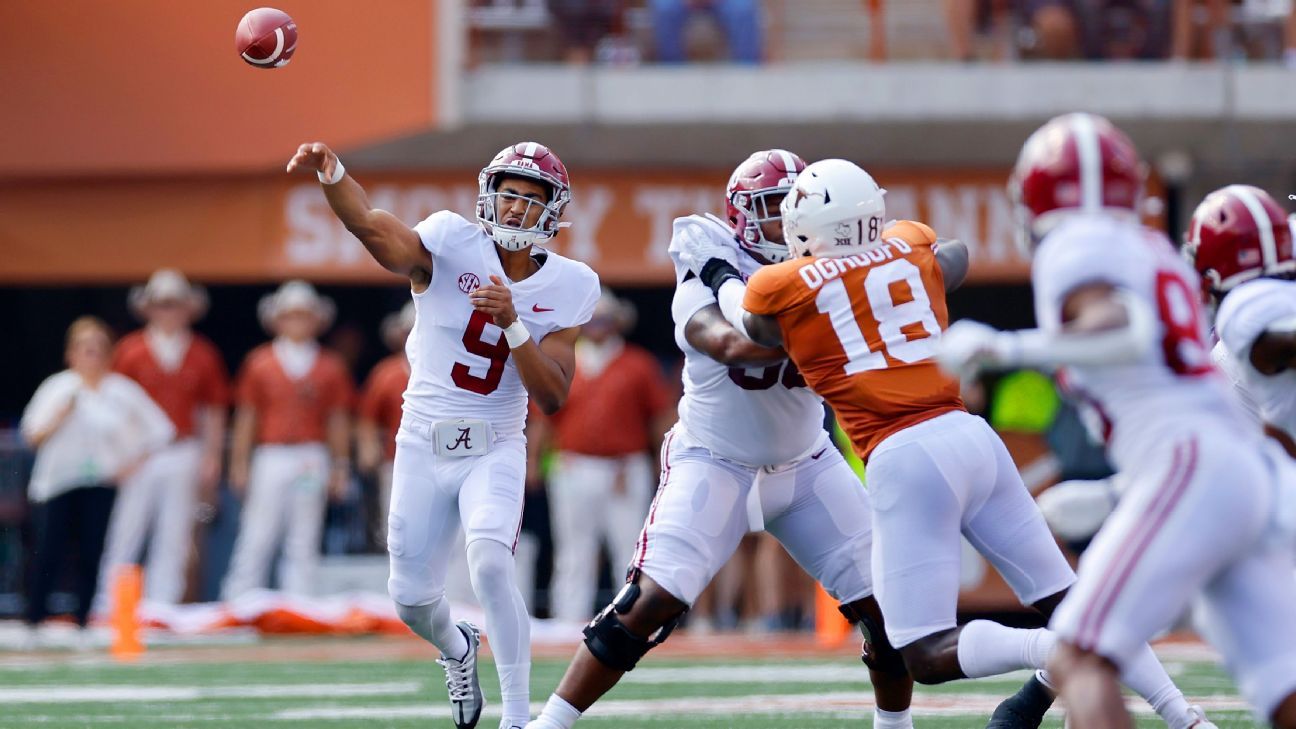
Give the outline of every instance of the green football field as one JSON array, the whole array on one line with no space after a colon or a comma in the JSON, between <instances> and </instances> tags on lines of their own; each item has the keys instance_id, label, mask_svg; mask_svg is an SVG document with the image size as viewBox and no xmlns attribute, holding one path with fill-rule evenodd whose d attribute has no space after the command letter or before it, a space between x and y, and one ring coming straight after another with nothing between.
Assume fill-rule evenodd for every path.
<instances>
[{"instance_id":1,"label":"green football field","mask_svg":"<svg viewBox=\"0 0 1296 729\"><path fill-rule=\"evenodd\" d=\"M299 641L264 642L248 648L242 660L238 651L227 651L214 661L184 649L155 649L137 665L118 665L101 657L73 654L0 654L0 727L329 727L451 727L441 669L429 660L412 659L405 649L387 660L367 649L348 656L347 645L374 646L359 639L335 642L341 649L301 654ZM650 656L579 723L578 727L795 728L869 726L872 706L865 670L846 653L796 658ZM996 679L958 682L942 687L919 687L915 697L915 725L921 728L981 727L998 700L1015 690L1028 673ZM1193 702L1201 703L1220 727L1255 727L1229 679L1198 649L1171 648L1161 650L1168 669ZM533 672L533 712L556 685L567 662L561 658L537 659ZM491 663L483 660L483 685L489 703L479 727L494 729L498 724L497 684ZM1141 727L1165 726L1139 702L1131 701ZM1062 713L1056 707L1045 726L1061 727Z\"/></svg>"}]
</instances>

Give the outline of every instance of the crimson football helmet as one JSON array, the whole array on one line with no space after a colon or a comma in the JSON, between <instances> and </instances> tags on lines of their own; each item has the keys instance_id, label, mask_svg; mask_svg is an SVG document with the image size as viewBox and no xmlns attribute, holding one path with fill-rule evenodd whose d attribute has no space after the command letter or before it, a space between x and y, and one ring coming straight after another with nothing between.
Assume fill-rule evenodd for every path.
<instances>
[{"instance_id":1,"label":"crimson football helmet","mask_svg":"<svg viewBox=\"0 0 1296 729\"><path fill-rule=\"evenodd\" d=\"M1024 144L1009 181L1009 194L1017 211L1023 242L1040 239L1066 215L1077 212L1106 212L1137 217L1141 206L1147 169L1129 138L1104 117L1086 113L1071 113L1054 118L1033 133Z\"/></svg>"},{"instance_id":2,"label":"crimson football helmet","mask_svg":"<svg viewBox=\"0 0 1296 729\"><path fill-rule=\"evenodd\" d=\"M726 210L728 219L736 234L740 245L754 257L766 263L777 263L789 259L789 250L785 243L768 240L761 229L761 223L778 220L780 216L778 201L770 202L773 197L781 198L787 194L806 164L802 158L785 150L775 149L755 152L736 168L729 179L726 190Z\"/></svg>"},{"instance_id":3,"label":"crimson football helmet","mask_svg":"<svg viewBox=\"0 0 1296 729\"><path fill-rule=\"evenodd\" d=\"M563 212L571 198L570 181L564 164L549 148L535 142L521 142L502 149L478 175L479 191L476 210L477 219L499 247L512 251L522 250L535 243L543 243L551 239L564 224L560 222ZM520 177L536 180L546 185L550 192L549 199L543 203L534 200L531 204L542 205L544 209L534 226L527 228L506 226L496 220L497 201L499 182L502 177Z\"/></svg>"},{"instance_id":4,"label":"crimson football helmet","mask_svg":"<svg viewBox=\"0 0 1296 729\"><path fill-rule=\"evenodd\" d=\"M1227 186L1209 194L1194 211L1186 236L1184 253L1203 279L1203 286L1217 298L1243 282L1263 276L1289 276L1296 272L1296 256L1293 251L1293 239L1286 212L1268 193L1254 186L1237 184Z\"/></svg>"}]
</instances>

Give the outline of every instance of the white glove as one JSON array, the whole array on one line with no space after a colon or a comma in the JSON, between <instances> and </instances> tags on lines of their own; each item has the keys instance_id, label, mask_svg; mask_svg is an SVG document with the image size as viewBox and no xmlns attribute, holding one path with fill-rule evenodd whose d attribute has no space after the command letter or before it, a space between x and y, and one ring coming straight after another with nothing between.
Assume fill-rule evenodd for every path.
<instances>
[{"instance_id":1,"label":"white glove","mask_svg":"<svg viewBox=\"0 0 1296 729\"><path fill-rule=\"evenodd\" d=\"M1037 497L1037 503L1047 523L1054 534L1065 540L1074 542L1093 537L1112 512L1118 500L1117 492L1112 479L1095 480L1076 480L1061 482L1046 490Z\"/></svg>"},{"instance_id":2,"label":"white glove","mask_svg":"<svg viewBox=\"0 0 1296 729\"><path fill-rule=\"evenodd\" d=\"M966 382L972 379L980 370L1009 364L1006 350L1009 343L1003 333L985 324L969 320L961 320L948 327L937 343L936 360L944 370Z\"/></svg>"},{"instance_id":3,"label":"white glove","mask_svg":"<svg viewBox=\"0 0 1296 729\"><path fill-rule=\"evenodd\" d=\"M696 274L700 275L703 268L708 261L715 258L721 259L737 267L738 253L735 245L718 241L712 236L703 231L690 229L678 236L679 248L679 255L682 263Z\"/></svg>"}]
</instances>

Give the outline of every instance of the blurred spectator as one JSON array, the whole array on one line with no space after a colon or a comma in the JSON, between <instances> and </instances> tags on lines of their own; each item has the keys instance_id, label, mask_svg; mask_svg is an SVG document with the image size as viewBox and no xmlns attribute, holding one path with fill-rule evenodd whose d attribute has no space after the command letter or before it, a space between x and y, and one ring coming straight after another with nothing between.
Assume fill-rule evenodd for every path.
<instances>
[{"instance_id":1,"label":"blurred spectator","mask_svg":"<svg viewBox=\"0 0 1296 729\"><path fill-rule=\"evenodd\" d=\"M1015 18L1019 28L1017 44L1023 57L1047 60L1065 60L1081 58L1089 60L1152 59L1163 58L1171 53L1172 15L1182 10L1169 0L1024 0L1016 4ZM971 56L971 32L977 17L986 23L1003 4L995 0L947 0L947 14L949 18L954 53L965 60Z\"/></svg>"},{"instance_id":2,"label":"blurred spectator","mask_svg":"<svg viewBox=\"0 0 1296 729\"><path fill-rule=\"evenodd\" d=\"M70 543L75 543L78 572L75 587L77 602L74 613L78 626L85 628L98 579L104 542L118 484L132 475L152 452L168 443L176 432L169 418L132 379L109 370L112 338L107 326L95 317L81 317L68 328L65 357L69 368L46 379L38 388L24 411L20 427L24 438L37 452L29 489L35 535L26 621L33 629L47 618L47 600L68 561Z\"/></svg>"},{"instance_id":3,"label":"blurred spectator","mask_svg":"<svg viewBox=\"0 0 1296 729\"><path fill-rule=\"evenodd\" d=\"M313 570L317 563L327 500L341 498L349 477L349 412L354 388L341 357L318 346L317 339L333 320L334 306L305 281L289 281L259 303L258 313L264 327L276 338L248 353L238 379L228 481L236 494L244 498L239 533L222 595L229 600L268 583L270 564L280 540L284 541L279 583L286 592L309 595Z\"/></svg>"},{"instance_id":4,"label":"blurred spectator","mask_svg":"<svg viewBox=\"0 0 1296 729\"><path fill-rule=\"evenodd\" d=\"M547 0L548 8L553 17L560 36L564 60L570 63L586 64L595 58L595 49L606 40L610 39L613 32L621 30L622 16L625 10L625 0Z\"/></svg>"},{"instance_id":5,"label":"blurred spectator","mask_svg":"<svg viewBox=\"0 0 1296 729\"><path fill-rule=\"evenodd\" d=\"M374 533L379 544L385 544L387 517L389 511L396 436L402 416L403 394L408 384L410 369L405 343L415 324L415 305L410 301L399 311L384 318L381 325L382 338L393 353L376 364L370 373L362 389L358 412L357 433L357 466L362 473L374 475L377 479L378 493Z\"/></svg>"},{"instance_id":6,"label":"blurred spectator","mask_svg":"<svg viewBox=\"0 0 1296 729\"><path fill-rule=\"evenodd\" d=\"M554 618L585 622L591 617L595 603L600 542L607 548L613 565L613 584L619 584L621 573L630 562L653 490L654 465L649 454L674 420L674 408L659 366L648 352L621 339L634 323L634 308L605 288L576 345L576 370L567 404L551 419L558 453L549 491L555 558L551 605Z\"/></svg>"},{"instance_id":7,"label":"blurred spectator","mask_svg":"<svg viewBox=\"0 0 1296 729\"><path fill-rule=\"evenodd\" d=\"M1006 56L1007 37L1011 23L1009 0L944 0L951 56L958 61L972 61L979 57L976 47L978 38L988 36L992 44L989 59L1001 62Z\"/></svg>"},{"instance_id":8,"label":"blurred spectator","mask_svg":"<svg viewBox=\"0 0 1296 729\"><path fill-rule=\"evenodd\" d=\"M146 599L171 604L181 601L185 590L185 572L191 548L197 502L215 504L229 399L229 377L218 351L208 338L193 332L190 326L207 311L207 295L177 271L166 269L155 272L144 286L131 289L128 305L146 326L124 337L114 352L113 369L135 380L169 417L176 430L176 441L151 455L138 471L121 484L109 529L100 586L101 599L111 596L108 588L117 566L140 562L146 541L149 547L144 592Z\"/></svg>"},{"instance_id":9,"label":"blurred spectator","mask_svg":"<svg viewBox=\"0 0 1296 729\"><path fill-rule=\"evenodd\" d=\"M685 28L691 18L700 13L709 14L718 23L726 39L729 60L739 63L756 64L762 61L761 5L757 0L650 0L649 5L653 21L657 61L663 63L680 63L685 61Z\"/></svg>"}]
</instances>

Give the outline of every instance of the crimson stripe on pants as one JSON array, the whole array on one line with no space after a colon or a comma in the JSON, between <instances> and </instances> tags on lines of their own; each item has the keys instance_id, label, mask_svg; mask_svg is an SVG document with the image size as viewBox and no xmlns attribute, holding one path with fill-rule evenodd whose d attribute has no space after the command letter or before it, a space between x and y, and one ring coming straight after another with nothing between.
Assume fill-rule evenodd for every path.
<instances>
[{"instance_id":1,"label":"crimson stripe on pants","mask_svg":"<svg viewBox=\"0 0 1296 729\"><path fill-rule=\"evenodd\" d=\"M1082 615L1076 635L1077 645L1086 650L1095 650L1100 639L1102 626L1120 593L1143 555L1179 501L1194 475L1197 458L1197 444L1194 438L1188 442L1186 461L1182 444L1176 447L1170 470L1157 493L1145 511L1145 515L1127 537L1118 554L1118 562L1108 574L1116 579L1102 583Z\"/></svg>"}]
</instances>

